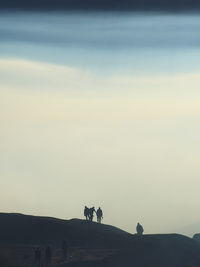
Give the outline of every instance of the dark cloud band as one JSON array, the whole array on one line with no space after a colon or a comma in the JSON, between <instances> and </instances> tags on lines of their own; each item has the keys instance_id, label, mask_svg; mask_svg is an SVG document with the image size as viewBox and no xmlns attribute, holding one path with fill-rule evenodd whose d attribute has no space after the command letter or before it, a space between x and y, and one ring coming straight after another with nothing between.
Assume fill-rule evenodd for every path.
<instances>
[{"instance_id":1,"label":"dark cloud band","mask_svg":"<svg viewBox=\"0 0 200 267\"><path fill-rule=\"evenodd\" d=\"M175 11L173 12L182 11L196 11L200 10L200 0L61 0L15 0L0 0L0 9L25 9L48 10L71 10L94 11L98 11L96 10L103 11Z\"/></svg>"}]
</instances>

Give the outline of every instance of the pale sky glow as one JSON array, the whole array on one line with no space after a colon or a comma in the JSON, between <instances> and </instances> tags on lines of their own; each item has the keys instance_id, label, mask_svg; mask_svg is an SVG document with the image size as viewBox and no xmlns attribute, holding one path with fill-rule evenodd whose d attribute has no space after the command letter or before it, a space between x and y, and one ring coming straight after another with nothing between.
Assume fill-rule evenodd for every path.
<instances>
[{"instance_id":1,"label":"pale sky glow","mask_svg":"<svg viewBox=\"0 0 200 267\"><path fill-rule=\"evenodd\" d=\"M83 209L85 205L97 207L101 206L104 212L104 223L111 224L131 232L135 232L136 223L141 221L147 233L173 232L187 225L200 222L199 204L200 200L199 192L200 126L200 69L198 32L200 20L197 16L151 16L143 14L132 14L115 17L108 14L103 18L86 15L52 14L42 16L38 14L19 15L0 16L0 29L3 33L0 38L0 175L0 211L5 212L15 212L64 218L83 218Z\"/></svg>"},{"instance_id":2,"label":"pale sky glow","mask_svg":"<svg viewBox=\"0 0 200 267\"><path fill-rule=\"evenodd\" d=\"M159 231L169 231L184 219L186 224L190 222L188 215L195 216L196 220L200 219L190 205L194 206L198 199L199 159L200 154L197 142L200 132L199 121L200 111L198 87L200 79L198 73L177 74L171 77L167 75L157 76L136 76L100 77L95 73L69 67L24 60L0 59L1 88L0 93L1 115L1 173L2 179L1 188L2 192L0 204L3 211L11 211L54 216L65 218L82 217L82 209L85 204L92 205L101 205L104 209L106 214L105 223L111 223L126 229L132 231L137 220L142 220L148 232L156 231L154 227L155 220L159 220L161 225ZM122 210L128 216L126 220L118 213L118 209ZM192 190L192 196L185 202L188 190ZM166 216L160 216L160 210L168 209ZM174 217L178 211L183 213L181 218ZM144 93L139 92L137 88L142 88ZM115 95L111 94L117 88ZM79 91L83 88L84 94ZM9 78L14 76L13 81Z\"/></svg>"},{"instance_id":3,"label":"pale sky glow","mask_svg":"<svg viewBox=\"0 0 200 267\"><path fill-rule=\"evenodd\" d=\"M96 74L82 70L68 67L29 61L25 60L0 60L1 92L1 105L4 111L0 114L2 121L15 120L43 121L82 120L108 120L151 119L161 119L178 118L182 119L197 118L200 114L198 86L200 83L200 75L191 73L177 74L173 76L166 75L156 76L124 76L98 78ZM8 77L14 77L13 81ZM115 95L112 94L115 89Z\"/></svg>"}]
</instances>

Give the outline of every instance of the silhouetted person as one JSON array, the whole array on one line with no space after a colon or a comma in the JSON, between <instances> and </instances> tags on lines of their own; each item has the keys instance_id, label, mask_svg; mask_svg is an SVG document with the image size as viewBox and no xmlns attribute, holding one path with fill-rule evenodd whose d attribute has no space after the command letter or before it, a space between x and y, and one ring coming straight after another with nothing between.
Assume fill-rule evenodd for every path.
<instances>
[{"instance_id":1,"label":"silhouetted person","mask_svg":"<svg viewBox=\"0 0 200 267\"><path fill-rule=\"evenodd\" d=\"M68 255L68 244L66 240L64 240L62 244L63 255L64 259L67 259Z\"/></svg>"},{"instance_id":2,"label":"silhouetted person","mask_svg":"<svg viewBox=\"0 0 200 267\"><path fill-rule=\"evenodd\" d=\"M86 206L85 205L84 211L84 215L86 218L87 221L89 218L89 208Z\"/></svg>"},{"instance_id":3,"label":"silhouetted person","mask_svg":"<svg viewBox=\"0 0 200 267\"><path fill-rule=\"evenodd\" d=\"M94 207L93 207L89 209L89 220L92 221L93 221L93 220L95 209Z\"/></svg>"},{"instance_id":4,"label":"silhouetted person","mask_svg":"<svg viewBox=\"0 0 200 267\"><path fill-rule=\"evenodd\" d=\"M139 222L136 227L136 230L138 235L142 235L144 231L144 230L141 224Z\"/></svg>"},{"instance_id":5,"label":"silhouetted person","mask_svg":"<svg viewBox=\"0 0 200 267\"><path fill-rule=\"evenodd\" d=\"M35 266L40 267L41 265L41 251L38 247L35 251Z\"/></svg>"},{"instance_id":6,"label":"silhouetted person","mask_svg":"<svg viewBox=\"0 0 200 267\"><path fill-rule=\"evenodd\" d=\"M51 262L52 254L50 246L47 246L45 252L45 259L46 265L49 265Z\"/></svg>"},{"instance_id":7,"label":"silhouetted person","mask_svg":"<svg viewBox=\"0 0 200 267\"><path fill-rule=\"evenodd\" d=\"M99 207L96 213L97 217L97 222L100 223L101 223L101 221L103 218L103 213L100 207Z\"/></svg>"}]
</instances>

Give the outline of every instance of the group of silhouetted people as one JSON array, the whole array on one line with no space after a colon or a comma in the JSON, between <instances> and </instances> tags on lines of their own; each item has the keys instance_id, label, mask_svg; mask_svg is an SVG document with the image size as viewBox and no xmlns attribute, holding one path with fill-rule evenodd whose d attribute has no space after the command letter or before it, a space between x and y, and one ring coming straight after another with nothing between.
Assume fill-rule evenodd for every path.
<instances>
[{"instance_id":1,"label":"group of silhouetted people","mask_svg":"<svg viewBox=\"0 0 200 267\"><path fill-rule=\"evenodd\" d=\"M84 215L86 219L86 220L93 221L94 215L95 212L97 217L97 222L100 223L101 223L101 221L103 218L103 213L101 208L99 207L97 210L97 212L94 207L90 208L89 209L86 205L84 209Z\"/></svg>"},{"instance_id":2,"label":"group of silhouetted people","mask_svg":"<svg viewBox=\"0 0 200 267\"><path fill-rule=\"evenodd\" d=\"M50 246L47 246L45 250L45 264L46 266L50 266L52 257L52 252ZM42 252L40 248L37 248L35 251L35 265L36 267L40 267L42 262Z\"/></svg>"}]
</instances>

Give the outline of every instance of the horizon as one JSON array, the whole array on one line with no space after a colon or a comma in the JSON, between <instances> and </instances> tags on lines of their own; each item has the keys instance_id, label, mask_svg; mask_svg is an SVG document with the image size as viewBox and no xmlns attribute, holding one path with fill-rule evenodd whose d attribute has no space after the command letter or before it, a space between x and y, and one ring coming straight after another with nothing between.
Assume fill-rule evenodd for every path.
<instances>
[{"instance_id":1,"label":"horizon","mask_svg":"<svg viewBox=\"0 0 200 267\"><path fill-rule=\"evenodd\" d=\"M150 233L152 232L145 232L145 228L143 235L160 235L174 234L183 235L192 238L195 234L199 234L199 232L192 229L198 229L200 225L200 221L199 223L197 223L189 225L185 225L185 227L178 229L170 231L158 232ZM24 213L12 212L2 212L1 210L0 214L14 215L36 217L49 219L53 219L65 221L70 221L75 220L86 221L86 219L84 216L80 217L68 218L64 218L46 215L40 215ZM101 224L104 225L110 226L126 232L133 235L137 234L136 230L137 222L135 226L135 231L133 228L133 231L129 231L118 226L114 224L104 223L104 222L103 218ZM92 223L98 224L97 219L95 214Z\"/></svg>"}]
</instances>

